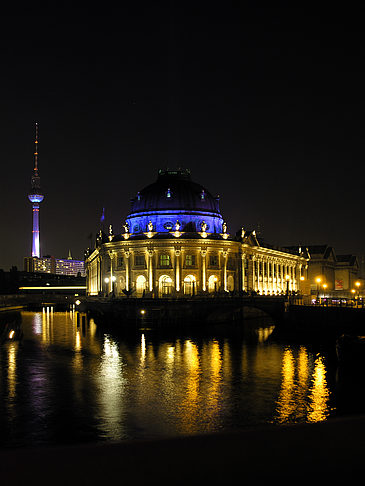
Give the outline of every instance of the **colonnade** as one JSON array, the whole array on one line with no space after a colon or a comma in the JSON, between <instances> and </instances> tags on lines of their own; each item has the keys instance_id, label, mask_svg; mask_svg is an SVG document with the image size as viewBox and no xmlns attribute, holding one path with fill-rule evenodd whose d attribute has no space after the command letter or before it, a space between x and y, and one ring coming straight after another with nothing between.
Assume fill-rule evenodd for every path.
<instances>
[{"instance_id":1,"label":"colonnade","mask_svg":"<svg viewBox=\"0 0 365 486\"><path fill-rule=\"evenodd\" d=\"M290 258L268 255L260 255L251 250L247 252L243 251L237 253L238 248L220 248L195 248L190 246L185 248L171 248L161 247L142 249L110 249L97 255L93 262L88 263L88 292L94 295L101 292L108 293L114 291L114 282L117 281L116 286L120 295L124 290L128 292L137 289L137 279L146 292L156 292L156 295L161 293L161 278L166 277L171 285L173 292L184 293L184 280L189 276L195 291L215 291L219 290L252 291L265 295L273 295L285 292L298 291L304 268L303 262L295 256ZM190 268L186 267L184 257L188 252L195 255L196 265ZM138 268L133 257L136 250L136 255L145 255L145 265ZM169 255L170 265L166 267L160 265L159 258L160 254ZM212 267L208 260L209 252L218 255L218 265ZM234 264L227 267L228 258L233 258ZM123 261L122 265L117 265L117 258Z\"/></svg>"},{"instance_id":2,"label":"colonnade","mask_svg":"<svg viewBox=\"0 0 365 486\"><path fill-rule=\"evenodd\" d=\"M254 255L251 256L251 263L248 267L251 274L246 280L245 269L246 266L244 261L247 256L242 254L242 281L244 286L243 290L253 290L261 294L275 294L283 292L299 291L299 282L303 277L302 273L303 265L294 261L267 257L262 257ZM249 282L247 285L244 281Z\"/></svg>"}]
</instances>

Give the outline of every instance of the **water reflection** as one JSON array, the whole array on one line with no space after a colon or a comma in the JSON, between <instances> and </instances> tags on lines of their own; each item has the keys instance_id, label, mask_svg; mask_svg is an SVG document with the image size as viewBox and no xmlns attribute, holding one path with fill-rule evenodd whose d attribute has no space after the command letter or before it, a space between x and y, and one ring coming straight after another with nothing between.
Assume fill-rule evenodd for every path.
<instances>
[{"instance_id":1,"label":"water reflection","mask_svg":"<svg viewBox=\"0 0 365 486\"><path fill-rule=\"evenodd\" d=\"M304 346L284 346L270 339L273 327L258 326L251 335L218 338L201 336L167 339L148 331L137 335L118 337L98 329L94 321L74 311L62 313L45 308L41 313L22 312L23 341L19 342L7 342L1 346L0 428L4 432L0 438L0 444L11 444L16 435L18 441L26 443L98 440L115 440L210 432L267 423L315 422L326 419L334 411L330 407L331 392L328 382L328 371L325 356L311 352Z\"/></svg>"},{"instance_id":2,"label":"water reflection","mask_svg":"<svg viewBox=\"0 0 365 486\"><path fill-rule=\"evenodd\" d=\"M284 350L282 362L282 377L281 386L277 403L276 417L275 421L282 423L296 422L300 421L311 422L323 421L329 416L331 409L329 404L330 392L326 379L326 369L323 357L318 355L313 366L313 360L305 347L301 346L296 358L293 351L290 346Z\"/></svg>"},{"instance_id":3,"label":"water reflection","mask_svg":"<svg viewBox=\"0 0 365 486\"><path fill-rule=\"evenodd\" d=\"M103 436L112 440L118 440L124 437L124 429L122 417L123 416L124 392L126 380L123 374L123 362L119 350L117 342L112 339L109 335L105 335L99 369L95 377L99 393L98 399L99 403L98 418L99 422L99 428Z\"/></svg>"},{"instance_id":4,"label":"water reflection","mask_svg":"<svg viewBox=\"0 0 365 486\"><path fill-rule=\"evenodd\" d=\"M330 411L329 406L329 397L330 393L328 387L326 379L326 369L323 361L323 357L318 356L315 362L315 367L312 378L312 384L309 397L309 401L308 422L316 422L325 420L328 416Z\"/></svg>"}]
</instances>

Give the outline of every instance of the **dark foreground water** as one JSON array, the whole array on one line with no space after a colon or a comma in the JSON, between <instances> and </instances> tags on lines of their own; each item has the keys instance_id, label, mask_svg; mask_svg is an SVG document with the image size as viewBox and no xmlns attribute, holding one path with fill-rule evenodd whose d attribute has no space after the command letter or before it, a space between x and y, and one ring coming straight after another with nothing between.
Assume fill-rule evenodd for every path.
<instances>
[{"instance_id":1,"label":"dark foreground water","mask_svg":"<svg viewBox=\"0 0 365 486\"><path fill-rule=\"evenodd\" d=\"M165 337L149 330L140 330L132 335L119 337L99 329L93 321L79 323L75 312L57 313L48 308L40 312L22 312L20 317L22 337L2 342L0 349L0 447L6 447L164 437L208 432L236 430L250 426L324 421L333 415L362 412L363 402L357 398L357 382L343 380L338 369L333 345L292 343L277 341L272 333L274 327L271 323L257 322L251 325L250 331L204 336Z\"/></svg>"}]
</instances>

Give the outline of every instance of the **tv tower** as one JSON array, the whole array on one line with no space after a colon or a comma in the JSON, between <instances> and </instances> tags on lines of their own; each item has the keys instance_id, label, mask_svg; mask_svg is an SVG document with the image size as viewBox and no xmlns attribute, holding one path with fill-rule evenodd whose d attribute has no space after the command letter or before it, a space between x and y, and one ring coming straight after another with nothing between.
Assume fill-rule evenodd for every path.
<instances>
[{"instance_id":1,"label":"tv tower","mask_svg":"<svg viewBox=\"0 0 365 486\"><path fill-rule=\"evenodd\" d=\"M40 241L39 218L39 203L43 201L44 197L41 191L40 182L40 177L38 171L38 122L35 125L35 143L34 160L34 164L33 173L31 179L31 190L28 196L33 208L33 219L32 242L32 257L40 258Z\"/></svg>"}]
</instances>

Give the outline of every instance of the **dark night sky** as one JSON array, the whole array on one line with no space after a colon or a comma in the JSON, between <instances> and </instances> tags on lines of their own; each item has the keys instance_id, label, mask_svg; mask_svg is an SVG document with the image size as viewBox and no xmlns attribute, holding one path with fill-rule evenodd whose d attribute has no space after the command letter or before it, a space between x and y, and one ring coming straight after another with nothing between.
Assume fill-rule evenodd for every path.
<instances>
[{"instance_id":1,"label":"dark night sky","mask_svg":"<svg viewBox=\"0 0 365 486\"><path fill-rule=\"evenodd\" d=\"M0 251L0 268L7 270L14 264L22 269L22 259L31 251L31 205L27 199L33 163L34 122L39 122L39 167L45 199L41 205L41 253L65 258L70 248L75 258L82 258L84 249L89 245L88 234L97 232L102 208L106 207L106 219L118 233L128 213L130 199L142 188L156 179L158 167L189 167L195 180L221 196L221 210L232 234L242 225L247 229L261 228L262 237L274 244L331 244L338 253L365 254L365 229L363 221L364 51L363 29L355 23L360 11L312 11L308 9L262 9L240 10L239 3L221 2L221 9L191 8L182 3L178 8L171 2L157 2L148 7L141 3L134 9L117 9L112 16L69 17L49 16L1 17L1 134L2 162L0 199L3 217Z\"/></svg>"}]
</instances>

